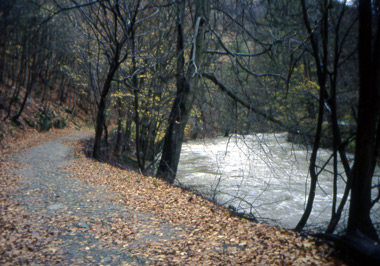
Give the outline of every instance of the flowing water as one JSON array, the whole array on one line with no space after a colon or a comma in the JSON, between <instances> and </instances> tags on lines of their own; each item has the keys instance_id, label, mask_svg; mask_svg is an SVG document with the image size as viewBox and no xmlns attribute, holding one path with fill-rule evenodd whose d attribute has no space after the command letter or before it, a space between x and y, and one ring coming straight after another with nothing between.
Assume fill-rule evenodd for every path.
<instances>
[{"instance_id":1,"label":"flowing water","mask_svg":"<svg viewBox=\"0 0 380 266\"><path fill-rule=\"evenodd\" d=\"M212 139L189 141L183 144L180 162L177 175L178 182L185 186L195 189L211 198L226 206L231 206L240 212L252 214L261 220L287 228L294 228L301 217L303 213L309 189L309 179L308 168L311 151L302 146L287 142L287 133L277 133L275 134L258 134L246 136L236 135L229 137L220 137ZM333 189L332 182L333 178L332 172L332 159L320 175L312 212L308 224L309 229L327 224L330 218ZM321 149L318 155L318 165L322 166L331 157L331 151ZM339 177L338 188L338 202L343 197L344 181ZM376 204L376 214L380 215L380 204ZM341 166L337 169L344 177L344 172ZM343 220L348 216L344 213ZM379 216L373 218L379 220Z\"/></svg>"}]
</instances>

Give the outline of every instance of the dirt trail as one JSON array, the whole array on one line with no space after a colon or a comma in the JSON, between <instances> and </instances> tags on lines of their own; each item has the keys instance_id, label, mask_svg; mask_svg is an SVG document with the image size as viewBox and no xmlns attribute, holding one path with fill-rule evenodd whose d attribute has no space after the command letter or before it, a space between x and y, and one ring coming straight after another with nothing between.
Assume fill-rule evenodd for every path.
<instances>
[{"instance_id":1,"label":"dirt trail","mask_svg":"<svg viewBox=\"0 0 380 266\"><path fill-rule=\"evenodd\" d=\"M20 167L15 171L23 185L17 197L27 209L27 213L36 218L37 227L42 227L47 234L55 237L49 248L51 257L57 259L53 264L69 265L140 265L149 264L149 260L134 254L133 256L127 252L134 246L145 245L157 240L174 238L173 227L168 225L158 223L150 214L128 209L122 204L118 202L118 197L117 193L107 190L107 187L90 185L72 178L68 178L62 167L67 166L73 158L72 147L62 143L67 140L83 139L89 136L84 134L76 134L67 136L41 144L21 153L15 155L13 159L20 163ZM144 231L145 226L154 223L159 227L159 231L164 233L159 236L146 232L136 241L118 241L111 244L100 237L103 231L104 239L113 232L117 233L113 225L120 222L121 219L127 222L131 225L131 235ZM44 259L38 258L36 262Z\"/></svg>"}]
</instances>

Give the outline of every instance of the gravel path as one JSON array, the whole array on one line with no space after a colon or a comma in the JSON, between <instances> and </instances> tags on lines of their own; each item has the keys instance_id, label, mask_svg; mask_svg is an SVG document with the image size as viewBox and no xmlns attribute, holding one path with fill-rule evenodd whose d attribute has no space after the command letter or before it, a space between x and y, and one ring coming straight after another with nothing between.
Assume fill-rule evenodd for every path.
<instances>
[{"instance_id":1,"label":"gravel path","mask_svg":"<svg viewBox=\"0 0 380 266\"><path fill-rule=\"evenodd\" d=\"M43 227L47 233L56 236L55 248L51 249L62 260L57 264L64 265L141 265L150 264L149 260L135 254L131 254L127 251L135 246L162 239L168 239L174 237L172 227L168 225L157 223L150 214L127 210L125 206L118 203L116 194L105 187L93 186L71 178L67 178L67 173L61 168L71 163L69 161L73 159L72 148L62 143L66 140L72 140L85 138L90 136L83 134L77 134L50 141L38 146L31 148L25 152L17 154L13 159L21 163L15 173L19 176L23 186L17 196L26 208L28 213L34 214L37 220L33 222ZM156 222L160 231L164 233L159 236L147 233L134 242L122 241L111 243L103 240L95 230L116 231L113 225L122 220L131 222L137 231L143 231L146 225ZM110 232L103 234L110 236Z\"/></svg>"}]
</instances>

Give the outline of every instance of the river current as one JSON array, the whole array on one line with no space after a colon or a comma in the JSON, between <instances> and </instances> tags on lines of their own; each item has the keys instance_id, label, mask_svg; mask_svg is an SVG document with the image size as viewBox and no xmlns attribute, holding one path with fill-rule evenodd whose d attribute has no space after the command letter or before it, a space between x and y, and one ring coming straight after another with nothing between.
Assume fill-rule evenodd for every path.
<instances>
[{"instance_id":1,"label":"river current","mask_svg":"<svg viewBox=\"0 0 380 266\"><path fill-rule=\"evenodd\" d=\"M178 182L216 200L218 203L235 208L237 211L252 214L260 220L287 228L294 228L301 217L305 207L309 189L310 179L308 170L311 151L303 146L287 142L287 133L278 133L274 134L236 135L226 137L189 141L183 144L177 176ZM331 162L320 175L312 212L307 225L309 230L327 224L331 215L331 205L333 192L332 179L333 181ZM321 149L318 154L318 163L321 167L332 154L329 150ZM340 178L338 184L338 193L337 197L339 202L343 195L344 181ZM375 205L373 219L380 221L380 204ZM347 212L342 217L342 226L347 216ZM340 165L339 172L344 172Z\"/></svg>"}]
</instances>

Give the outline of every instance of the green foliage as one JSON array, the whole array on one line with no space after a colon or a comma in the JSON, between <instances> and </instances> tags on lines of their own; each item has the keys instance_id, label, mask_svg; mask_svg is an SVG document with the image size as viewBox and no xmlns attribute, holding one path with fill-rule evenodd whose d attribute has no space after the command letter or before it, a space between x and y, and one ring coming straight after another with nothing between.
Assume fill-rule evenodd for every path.
<instances>
[{"instance_id":1,"label":"green foliage","mask_svg":"<svg viewBox=\"0 0 380 266\"><path fill-rule=\"evenodd\" d=\"M40 112L39 114L38 123L39 127L39 131L49 131L53 125L52 121L51 116L43 112Z\"/></svg>"},{"instance_id":2,"label":"green foliage","mask_svg":"<svg viewBox=\"0 0 380 266\"><path fill-rule=\"evenodd\" d=\"M41 111L38 115L38 121L37 119L38 127L39 131L49 131L52 127L60 129L62 129L68 125L68 122L65 116L62 115L60 118L57 118L57 115L55 111L52 111L52 115L42 112ZM52 117L53 115L53 119Z\"/></svg>"},{"instance_id":3,"label":"green foliage","mask_svg":"<svg viewBox=\"0 0 380 266\"><path fill-rule=\"evenodd\" d=\"M62 129L67 126L68 122L67 124L67 119L63 116L60 118L58 118L54 120L53 125L55 128Z\"/></svg>"},{"instance_id":4,"label":"green foliage","mask_svg":"<svg viewBox=\"0 0 380 266\"><path fill-rule=\"evenodd\" d=\"M52 127L60 129L62 129L68 125L68 122L65 116L60 116L62 117L53 119L51 115L43 112L40 112L38 115L38 121L39 131L49 131ZM53 117L56 117L56 114L53 110Z\"/></svg>"}]
</instances>

